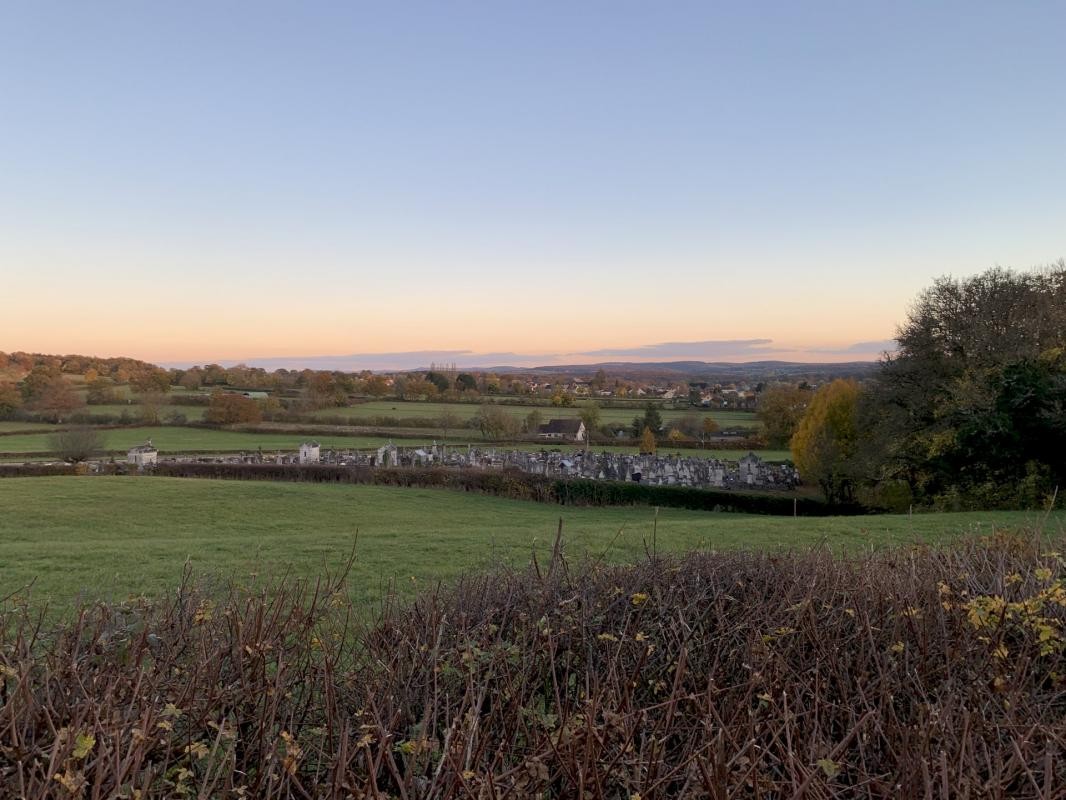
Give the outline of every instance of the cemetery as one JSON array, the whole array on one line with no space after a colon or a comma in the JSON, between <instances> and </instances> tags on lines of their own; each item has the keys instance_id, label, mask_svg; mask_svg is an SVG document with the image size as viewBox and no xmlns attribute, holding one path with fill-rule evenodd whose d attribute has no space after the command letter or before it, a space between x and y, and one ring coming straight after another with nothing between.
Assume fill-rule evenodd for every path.
<instances>
[{"instance_id":1,"label":"cemetery","mask_svg":"<svg viewBox=\"0 0 1066 800\"><path fill-rule=\"evenodd\" d=\"M421 447L400 447L390 442L374 450L336 449L321 448L316 442L305 442L297 452L279 451L273 453L255 452L213 457L175 456L160 460L164 463L262 463L290 465L320 464L369 468L437 467L458 469L515 470L539 476L642 483L647 485L703 488L792 491L800 484L798 472L791 464L768 463L752 452L735 461L673 454L632 454L586 450L563 451L558 449L534 451L481 448L470 445L459 447L436 443Z\"/></svg>"}]
</instances>

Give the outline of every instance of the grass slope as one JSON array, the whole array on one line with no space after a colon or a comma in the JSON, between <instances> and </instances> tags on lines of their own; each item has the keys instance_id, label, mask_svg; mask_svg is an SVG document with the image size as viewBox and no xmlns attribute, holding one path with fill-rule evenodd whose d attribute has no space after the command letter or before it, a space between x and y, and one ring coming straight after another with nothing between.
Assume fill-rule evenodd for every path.
<instances>
[{"instance_id":1,"label":"grass slope","mask_svg":"<svg viewBox=\"0 0 1066 800\"><path fill-rule=\"evenodd\" d=\"M442 491L374 487L142 478L63 477L0 479L0 596L35 580L32 596L66 604L80 592L94 598L154 592L175 584L186 560L195 571L227 575L276 574L289 568L298 575L314 575L344 563L359 530L357 557L352 584L357 602L377 600L393 578L403 594L495 559L524 564L533 549L545 556L562 516L567 550L573 556L607 551L609 560L631 560L643 554L645 538L650 539L655 511L648 508L568 508ZM969 514L794 519L708 513L668 509L659 512L657 542L661 550L804 546L824 541L833 547L879 545L945 536L1031 522L1034 515L1008 512ZM1066 516L1060 514L1050 523L1061 528Z\"/></svg>"}]
</instances>

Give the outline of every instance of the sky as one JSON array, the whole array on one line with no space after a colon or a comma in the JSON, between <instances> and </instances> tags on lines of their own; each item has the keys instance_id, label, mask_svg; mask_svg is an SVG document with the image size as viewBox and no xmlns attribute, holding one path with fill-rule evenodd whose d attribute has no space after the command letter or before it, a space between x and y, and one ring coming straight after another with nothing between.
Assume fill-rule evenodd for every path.
<instances>
[{"instance_id":1,"label":"sky","mask_svg":"<svg viewBox=\"0 0 1066 800\"><path fill-rule=\"evenodd\" d=\"M171 364L248 361L410 368L434 361L520 365L631 360L853 360L874 358L887 347L915 296L940 275L971 275L996 265L1026 269L1066 257L1066 4L1059 2L505 2L69 2L0 2L0 350L125 355Z\"/></svg>"}]
</instances>

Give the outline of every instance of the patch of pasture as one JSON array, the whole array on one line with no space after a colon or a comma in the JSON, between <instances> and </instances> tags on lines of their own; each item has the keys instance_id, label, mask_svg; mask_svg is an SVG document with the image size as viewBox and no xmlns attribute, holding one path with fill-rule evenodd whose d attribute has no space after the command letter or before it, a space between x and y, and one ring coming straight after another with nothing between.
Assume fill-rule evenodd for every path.
<instances>
[{"instance_id":1,"label":"patch of pasture","mask_svg":"<svg viewBox=\"0 0 1066 800\"><path fill-rule=\"evenodd\" d=\"M79 593L91 598L121 599L130 594L157 592L177 584L186 563L197 573L248 580L285 573L309 577L340 568L355 547L356 559L350 589L358 603L374 603L391 589L405 595L489 563L525 564L533 551L542 559L548 555L560 518L564 524L564 546L573 558L588 554L619 562L640 559L654 536L658 548L667 551L737 548L783 548L822 545L837 548L877 547L912 541L935 541L966 533L990 533L994 528L1035 524L1041 516L1018 512L1002 512L793 519L638 507L614 508L561 507L443 490L134 477L61 477L0 479L0 596L32 583L32 598L68 604ZM1052 515L1045 530L1063 530L1066 513Z\"/></svg>"}]
</instances>

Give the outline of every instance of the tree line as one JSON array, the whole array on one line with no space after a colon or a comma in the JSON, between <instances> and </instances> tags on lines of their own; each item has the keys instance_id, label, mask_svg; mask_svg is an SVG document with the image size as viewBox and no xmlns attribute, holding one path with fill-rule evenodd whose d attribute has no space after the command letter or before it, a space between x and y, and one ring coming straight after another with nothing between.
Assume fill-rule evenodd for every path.
<instances>
[{"instance_id":1,"label":"tree line","mask_svg":"<svg viewBox=\"0 0 1066 800\"><path fill-rule=\"evenodd\" d=\"M812 392L789 387L766 393L760 413L769 436L789 438L795 462L805 480L819 486L830 502L862 501L879 507L902 508L915 503L945 508L1048 507L1066 478L1066 261L1049 267L1025 272L996 268L967 279L941 278L920 294L897 333L898 350L883 357L878 371L869 381L836 380Z\"/></svg>"}]
</instances>

